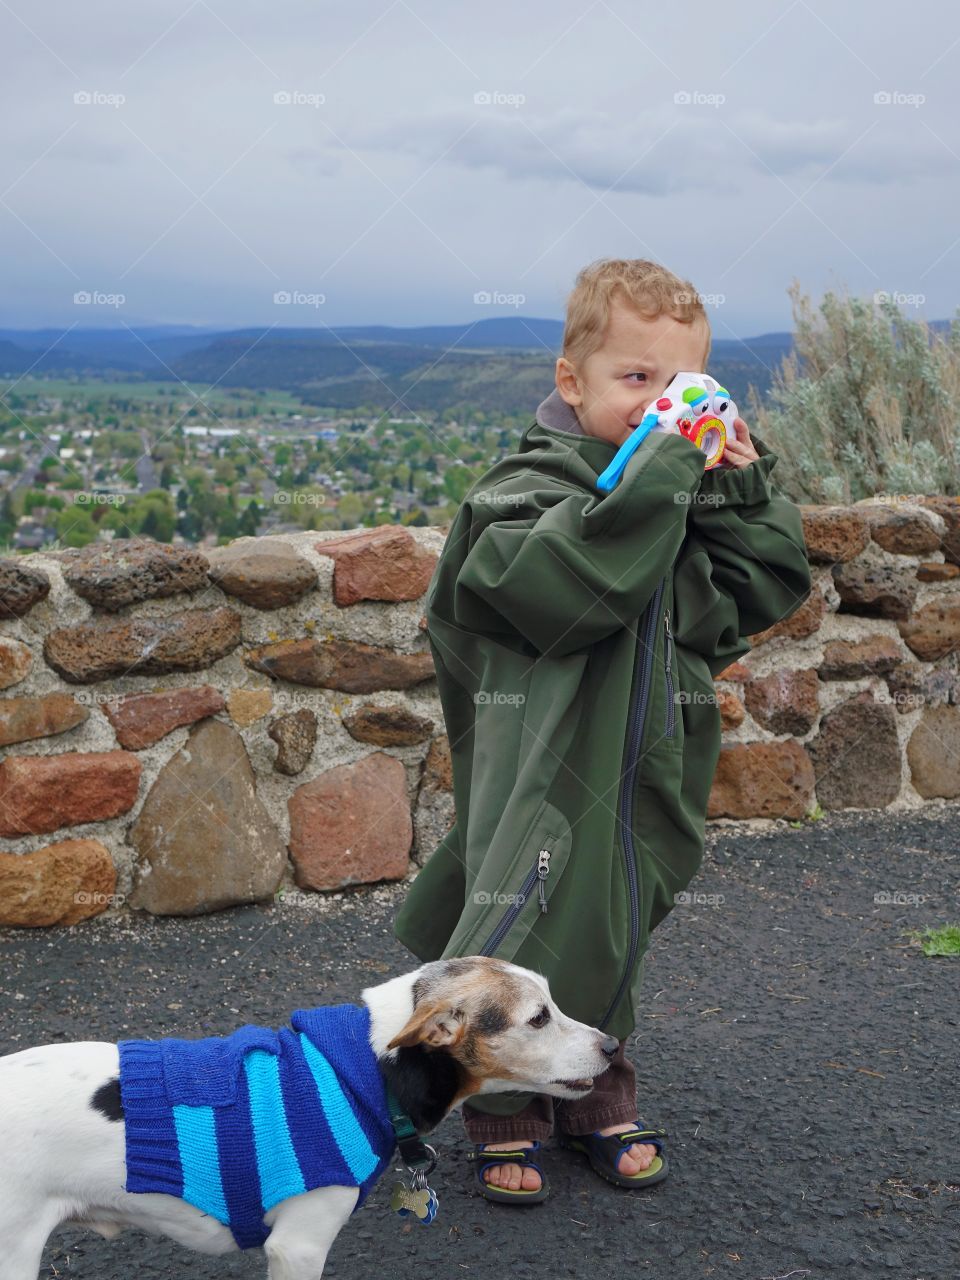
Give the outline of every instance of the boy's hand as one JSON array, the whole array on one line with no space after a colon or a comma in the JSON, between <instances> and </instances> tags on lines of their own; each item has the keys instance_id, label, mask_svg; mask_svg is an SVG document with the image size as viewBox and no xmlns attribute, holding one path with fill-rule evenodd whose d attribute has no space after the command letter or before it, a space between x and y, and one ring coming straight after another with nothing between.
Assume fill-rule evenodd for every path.
<instances>
[{"instance_id":1,"label":"boy's hand","mask_svg":"<svg viewBox=\"0 0 960 1280\"><path fill-rule=\"evenodd\" d=\"M742 468L755 460L759 460L759 455L751 439L746 421L737 416L733 424L736 435L735 439L728 438L722 459L718 465L718 469L726 469L731 467Z\"/></svg>"}]
</instances>

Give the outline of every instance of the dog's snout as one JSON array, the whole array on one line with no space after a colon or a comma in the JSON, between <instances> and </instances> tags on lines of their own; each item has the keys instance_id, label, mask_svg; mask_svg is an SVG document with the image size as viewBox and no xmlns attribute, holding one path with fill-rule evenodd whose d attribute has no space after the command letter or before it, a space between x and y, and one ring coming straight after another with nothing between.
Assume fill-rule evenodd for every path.
<instances>
[{"instance_id":1,"label":"dog's snout","mask_svg":"<svg viewBox=\"0 0 960 1280\"><path fill-rule=\"evenodd\" d=\"M615 1056L619 1048L619 1042L615 1037L609 1036L605 1036L600 1046L601 1052L607 1057L611 1059Z\"/></svg>"}]
</instances>

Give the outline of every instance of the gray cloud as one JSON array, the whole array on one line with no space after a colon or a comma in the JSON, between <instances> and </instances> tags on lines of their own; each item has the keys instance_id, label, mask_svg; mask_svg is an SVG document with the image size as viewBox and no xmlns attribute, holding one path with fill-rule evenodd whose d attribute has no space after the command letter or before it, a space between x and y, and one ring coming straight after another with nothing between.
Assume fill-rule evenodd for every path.
<instances>
[{"instance_id":1,"label":"gray cloud","mask_svg":"<svg viewBox=\"0 0 960 1280\"><path fill-rule=\"evenodd\" d=\"M960 168L955 140L953 66L960 43L960 13L944 0L916 0L909 24L895 0L876 0L868 12L812 0L746 0L724 10L704 0L639 13L618 0L534 0L526 7L490 0L480 10L431 0L360 0L348 7L291 0L270 9L251 0L140 0L133 9L117 0L10 2L0 13L6 55L0 116L6 208L0 204L5 284L2 324L72 323L76 288L124 289L132 315L230 325L274 322L276 289L323 290L328 300L322 313L278 317L282 323L415 323L474 319L473 294L482 289L522 292L524 314L558 315L577 268L601 255L655 256L725 301L715 316L717 332L754 333L788 324L787 284L796 276L814 295L839 284L866 295L879 288L923 293L928 316L953 314L959 245L954 227ZM77 91L124 95L122 106L74 103ZM278 91L323 101L277 104ZM501 98L478 105L477 92Z\"/></svg>"},{"instance_id":2,"label":"gray cloud","mask_svg":"<svg viewBox=\"0 0 960 1280\"><path fill-rule=\"evenodd\" d=\"M439 115L411 116L353 132L339 145L358 152L404 152L428 161L444 153L449 164L492 170L514 181L542 180L579 183L603 192L631 192L663 197L706 189L707 175L723 173L730 181L747 179L750 171L776 178L824 176L826 182L864 182L882 185L899 183L906 176L930 174L944 155L939 141L898 119L893 129L876 117L863 124L838 119L817 121L775 120L757 113L732 113L725 104L713 108L677 104L644 113L626 125L612 117L565 108L546 118L519 107L493 110L486 106Z\"/></svg>"}]
</instances>

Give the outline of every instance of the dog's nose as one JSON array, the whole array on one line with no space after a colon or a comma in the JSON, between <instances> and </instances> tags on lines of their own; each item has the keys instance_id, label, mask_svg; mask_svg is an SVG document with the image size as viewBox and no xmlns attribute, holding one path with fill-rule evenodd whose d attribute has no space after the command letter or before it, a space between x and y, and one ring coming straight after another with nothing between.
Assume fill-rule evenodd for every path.
<instances>
[{"instance_id":1,"label":"dog's nose","mask_svg":"<svg viewBox=\"0 0 960 1280\"><path fill-rule=\"evenodd\" d=\"M615 1037L609 1036L605 1036L600 1046L601 1052L606 1056L611 1059L615 1056L619 1049L619 1042Z\"/></svg>"}]
</instances>

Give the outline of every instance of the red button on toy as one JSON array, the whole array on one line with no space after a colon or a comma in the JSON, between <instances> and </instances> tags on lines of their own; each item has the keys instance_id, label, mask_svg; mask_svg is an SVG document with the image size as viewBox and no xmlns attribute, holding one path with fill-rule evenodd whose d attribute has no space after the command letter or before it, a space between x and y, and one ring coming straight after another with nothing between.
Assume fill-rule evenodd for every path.
<instances>
[{"instance_id":1,"label":"red button on toy","mask_svg":"<svg viewBox=\"0 0 960 1280\"><path fill-rule=\"evenodd\" d=\"M658 400L656 404L657 409L662 411L670 409L672 406L672 401L668 398L665 397Z\"/></svg>"}]
</instances>

